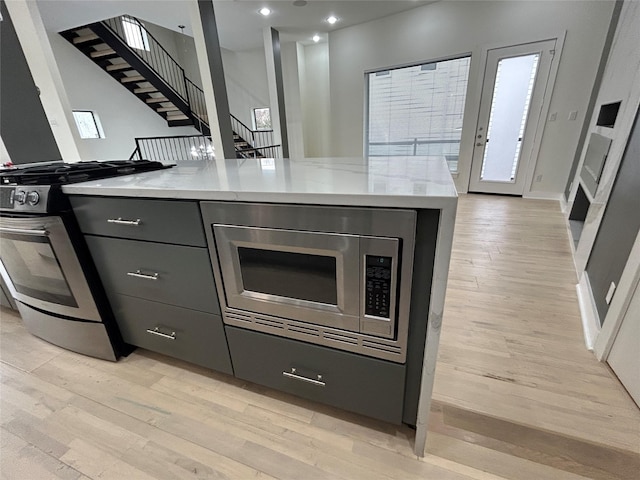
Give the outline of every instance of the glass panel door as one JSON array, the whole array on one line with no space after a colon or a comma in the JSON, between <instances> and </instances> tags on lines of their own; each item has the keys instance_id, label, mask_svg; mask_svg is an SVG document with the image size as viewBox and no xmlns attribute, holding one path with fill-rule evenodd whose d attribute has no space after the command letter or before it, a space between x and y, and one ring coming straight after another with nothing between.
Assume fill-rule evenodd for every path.
<instances>
[{"instance_id":1,"label":"glass panel door","mask_svg":"<svg viewBox=\"0 0 640 480\"><path fill-rule=\"evenodd\" d=\"M481 176L481 180L485 180L501 182L514 182L521 151L521 146L533 88L539 58L539 54L502 59L498 64L486 140Z\"/></svg>"},{"instance_id":2,"label":"glass panel door","mask_svg":"<svg viewBox=\"0 0 640 480\"><path fill-rule=\"evenodd\" d=\"M556 40L547 41L488 50L478 120L469 186L469 192L512 194L520 196L524 193L528 167L533 162L534 146L539 139L540 119L555 50Z\"/></svg>"}]
</instances>

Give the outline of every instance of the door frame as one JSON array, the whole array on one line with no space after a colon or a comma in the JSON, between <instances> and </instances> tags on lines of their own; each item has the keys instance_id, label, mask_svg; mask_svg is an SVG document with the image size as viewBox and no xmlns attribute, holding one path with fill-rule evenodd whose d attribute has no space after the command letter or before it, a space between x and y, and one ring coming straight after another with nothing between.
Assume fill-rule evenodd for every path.
<instances>
[{"instance_id":1,"label":"door frame","mask_svg":"<svg viewBox=\"0 0 640 480\"><path fill-rule=\"evenodd\" d=\"M469 191L471 181L473 149L475 148L475 136L480 122L480 106L489 51L497 49L552 40L556 41L555 53L551 65L539 118L535 128L530 160L523 173L525 176L523 198L548 198L550 194L537 195L531 189L536 169L545 126L549 113L552 98L555 88L556 79L566 36L566 29L555 34L535 39L529 39L513 44L507 45L503 43L497 44L490 44L483 46L480 52L479 61L480 68L478 70L475 88L473 133L466 137L474 140L465 170L467 175L466 184L466 191ZM468 91L466 100L470 99Z\"/></svg>"}]
</instances>

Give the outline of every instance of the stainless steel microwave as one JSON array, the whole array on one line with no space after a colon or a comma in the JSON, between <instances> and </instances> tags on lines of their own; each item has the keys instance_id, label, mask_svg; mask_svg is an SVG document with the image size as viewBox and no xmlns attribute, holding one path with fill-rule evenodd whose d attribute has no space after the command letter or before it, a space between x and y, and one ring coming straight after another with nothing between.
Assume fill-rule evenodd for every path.
<instances>
[{"instance_id":1,"label":"stainless steel microwave","mask_svg":"<svg viewBox=\"0 0 640 480\"><path fill-rule=\"evenodd\" d=\"M330 207L202 202L202 208L225 323L386 358L404 359L408 323L415 227L415 212L407 210L369 209Z\"/></svg>"}]
</instances>

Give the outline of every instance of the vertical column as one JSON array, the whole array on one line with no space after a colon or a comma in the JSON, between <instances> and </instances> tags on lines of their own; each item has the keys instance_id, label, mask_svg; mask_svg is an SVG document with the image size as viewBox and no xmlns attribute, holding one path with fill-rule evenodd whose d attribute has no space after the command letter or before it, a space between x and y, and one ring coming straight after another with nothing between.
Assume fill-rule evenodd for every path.
<instances>
[{"instance_id":1,"label":"vertical column","mask_svg":"<svg viewBox=\"0 0 640 480\"><path fill-rule=\"evenodd\" d=\"M280 144L283 158L289 158L289 151L285 105L282 66L279 32L273 28L267 27L263 31L267 72L267 79L269 90L271 116L274 133L274 141Z\"/></svg>"},{"instance_id":2,"label":"vertical column","mask_svg":"<svg viewBox=\"0 0 640 480\"><path fill-rule=\"evenodd\" d=\"M80 161L81 157L77 144L80 139L75 124L71 107L38 7L37 2L25 0L10 0L5 2L19 41L21 45L34 82L40 90L40 99L62 158L66 162L73 162Z\"/></svg>"},{"instance_id":3,"label":"vertical column","mask_svg":"<svg viewBox=\"0 0 640 480\"><path fill-rule=\"evenodd\" d=\"M220 45L212 0L193 0L190 5L192 26L205 97L212 140L217 158L235 158L236 156L225 80Z\"/></svg>"}]
</instances>

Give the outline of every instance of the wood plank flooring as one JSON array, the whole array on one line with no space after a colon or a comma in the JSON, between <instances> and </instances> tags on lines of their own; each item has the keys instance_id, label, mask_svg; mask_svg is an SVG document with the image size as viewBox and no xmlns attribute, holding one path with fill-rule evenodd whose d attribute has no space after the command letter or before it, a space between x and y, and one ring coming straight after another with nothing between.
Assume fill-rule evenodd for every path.
<instances>
[{"instance_id":1,"label":"wood plank flooring","mask_svg":"<svg viewBox=\"0 0 640 480\"><path fill-rule=\"evenodd\" d=\"M7 310L0 310L0 470L2 479L273 479L509 479L637 479L640 468L640 413L609 369L584 348L574 286L576 282L565 224L557 203L490 196L467 195L460 200L426 457L418 460L412 453L413 431L319 405L140 349L117 363L104 362L59 349L28 334L17 316Z\"/></svg>"}]
</instances>

